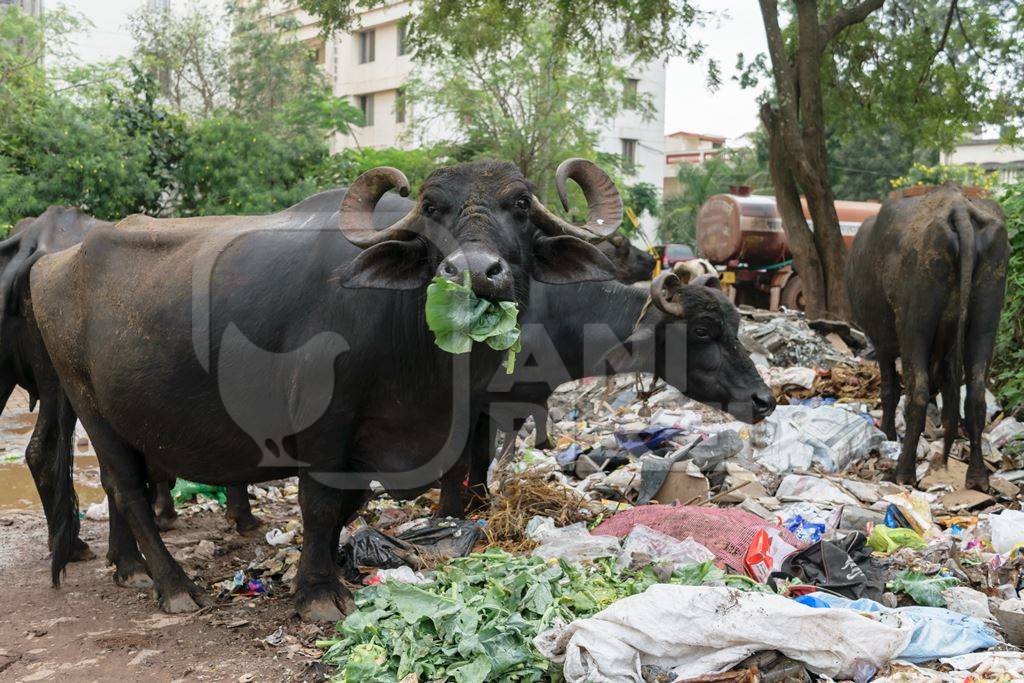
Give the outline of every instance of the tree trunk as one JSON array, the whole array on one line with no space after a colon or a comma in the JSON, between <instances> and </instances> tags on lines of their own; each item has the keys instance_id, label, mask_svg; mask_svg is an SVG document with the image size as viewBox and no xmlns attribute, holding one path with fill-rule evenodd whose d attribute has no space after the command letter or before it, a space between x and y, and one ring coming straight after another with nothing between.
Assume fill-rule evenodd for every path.
<instances>
[{"instance_id":1,"label":"tree trunk","mask_svg":"<svg viewBox=\"0 0 1024 683\"><path fill-rule=\"evenodd\" d=\"M826 281L821 260L815 244L815 237L807 223L802 208L799 189L791 169L794 161L785 144L777 112L768 103L761 107L761 118L768 134L769 150L769 168L775 190L776 202L793 257L794 267L800 278L806 303L805 314L812 320L828 317Z\"/></svg>"},{"instance_id":2,"label":"tree trunk","mask_svg":"<svg viewBox=\"0 0 1024 683\"><path fill-rule=\"evenodd\" d=\"M853 321L845 283L846 248L842 236L829 177L821 80L821 65L826 45L842 30L865 19L870 13L882 6L884 0L865 0L842 8L824 22L818 17L818 3L814 0L796 0L797 30L795 50L789 50L779 25L777 0L759 0L765 27L775 88L774 102L762 104L761 115L769 138L770 167L778 205L796 269L802 282L808 319L825 318ZM800 190L805 196L814 231L808 226L800 201Z\"/></svg>"}]
</instances>

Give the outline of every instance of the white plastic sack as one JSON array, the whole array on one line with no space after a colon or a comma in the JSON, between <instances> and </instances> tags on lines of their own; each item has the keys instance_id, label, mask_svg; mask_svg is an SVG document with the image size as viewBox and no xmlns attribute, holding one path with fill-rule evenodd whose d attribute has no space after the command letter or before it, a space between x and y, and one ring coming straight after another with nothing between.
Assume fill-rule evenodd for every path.
<instances>
[{"instance_id":1,"label":"white plastic sack","mask_svg":"<svg viewBox=\"0 0 1024 683\"><path fill-rule=\"evenodd\" d=\"M671 562L674 568L711 561L715 560L715 555L703 545L689 537L682 541L638 523L623 540L622 550L616 561L616 566L620 569L630 566L634 553L646 554L657 561Z\"/></svg>"},{"instance_id":2,"label":"white plastic sack","mask_svg":"<svg viewBox=\"0 0 1024 683\"><path fill-rule=\"evenodd\" d=\"M816 476L790 474L784 478L776 492L775 497L784 502L795 501L801 501L819 504L860 505L859 501L845 492L831 481Z\"/></svg>"},{"instance_id":3,"label":"white plastic sack","mask_svg":"<svg viewBox=\"0 0 1024 683\"><path fill-rule=\"evenodd\" d=\"M988 519L991 531L993 549L999 554L1004 555L1010 552L1016 546L1024 543L1024 511L1011 510L1007 509L996 515L991 515Z\"/></svg>"},{"instance_id":4,"label":"white plastic sack","mask_svg":"<svg viewBox=\"0 0 1024 683\"><path fill-rule=\"evenodd\" d=\"M567 683L643 683L641 667L648 664L671 669L679 679L690 678L725 671L755 652L776 649L822 675L864 681L904 649L912 634L913 624L903 616L886 614L876 621L851 610L816 609L773 594L743 592L725 587L700 587L656 584L641 594L622 599L592 617L552 628L538 635L533 642L539 651L552 661L562 663Z\"/></svg>"},{"instance_id":5,"label":"white plastic sack","mask_svg":"<svg viewBox=\"0 0 1024 683\"><path fill-rule=\"evenodd\" d=\"M102 502L89 505L84 514L85 518L94 521L105 521L109 520L109 502L107 497L105 496Z\"/></svg>"},{"instance_id":6,"label":"white plastic sack","mask_svg":"<svg viewBox=\"0 0 1024 683\"><path fill-rule=\"evenodd\" d=\"M885 440L884 434L863 417L844 409L831 406L808 407L807 406L777 406L773 413L752 429L751 445L753 449L752 456L757 462L778 473L808 468L815 463L828 472L844 471L855 461L860 460Z\"/></svg>"},{"instance_id":7,"label":"white plastic sack","mask_svg":"<svg viewBox=\"0 0 1024 683\"><path fill-rule=\"evenodd\" d=\"M618 538L611 536L592 535L582 522L559 528L555 527L553 520L547 517L535 517L528 523L526 531L528 538L541 544L533 551L533 555L548 559L558 558L573 561L587 560L603 557L616 556L620 550Z\"/></svg>"}]
</instances>

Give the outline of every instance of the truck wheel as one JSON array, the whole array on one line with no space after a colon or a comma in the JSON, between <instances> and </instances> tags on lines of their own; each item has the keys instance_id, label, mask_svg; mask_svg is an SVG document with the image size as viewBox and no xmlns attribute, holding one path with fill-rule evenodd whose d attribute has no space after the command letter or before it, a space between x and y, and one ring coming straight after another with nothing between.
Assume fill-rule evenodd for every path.
<instances>
[{"instance_id":1,"label":"truck wheel","mask_svg":"<svg viewBox=\"0 0 1024 683\"><path fill-rule=\"evenodd\" d=\"M783 288L780 295L780 305L792 310L805 311L805 304L802 284L799 276L794 275L789 278L787 283Z\"/></svg>"}]
</instances>

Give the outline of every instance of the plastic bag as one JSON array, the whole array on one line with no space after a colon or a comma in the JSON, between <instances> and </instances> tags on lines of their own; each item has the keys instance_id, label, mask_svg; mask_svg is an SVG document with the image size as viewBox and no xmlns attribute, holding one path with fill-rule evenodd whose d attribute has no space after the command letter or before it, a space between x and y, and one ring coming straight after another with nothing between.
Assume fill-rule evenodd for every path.
<instances>
[{"instance_id":1,"label":"plastic bag","mask_svg":"<svg viewBox=\"0 0 1024 683\"><path fill-rule=\"evenodd\" d=\"M883 500L895 505L911 527L923 537L926 537L935 530L928 500L923 494L917 491L912 491L886 496Z\"/></svg>"},{"instance_id":2,"label":"plastic bag","mask_svg":"<svg viewBox=\"0 0 1024 683\"><path fill-rule=\"evenodd\" d=\"M919 605L931 607L946 607L946 601L942 591L956 585L960 582L956 578L939 576L927 576L919 572L907 570L901 572L891 581L887 585L888 590L898 593L906 593Z\"/></svg>"},{"instance_id":3,"label":"plastic bag","mask_svg":"<svg viewBox=\"0 0 1024 683\"><path fill-rule=\"evenodd\" d=\"M618 540L613 537L591 535L584 523L580 522L560 528L555 527L553 519L546 517L535 517L528 523L526 531L527 537L539 543L538 547L534 549L533 555L548 559L563 559L571 561L587 560L618 555L620 548Z\"/></svg>"},{"instance_id":4,"label":"plastic bag","mask_svg":"<svg viewBox=\"0 0 1024 683\"><path fill-rule=\"evenodd\" d=\"M1024 511L1008 510L1007 509L997 515L991 515L988 519L991 531L993 550L1002 555L1010 553L1015 547L1024 544Z\"/></svg>"},{"instance_id":5,"label":"plastic bag","mask_svg":"<svg viewBox=\"0 0 1024 683\"><path fill-rule=\"evenodd\" d=\"M868 544L873 550L885 554L889 554L901 548L906 547L916 550L926 548L927 544L918 533L911 529L903 528L892 528L881 525L875 525L868 539Z\"/></svg>"},{"instance_id":6,"label":"plastic bag","mask_svg":"<svg viewBox=\"0 0 1024 683\"><path fill-rule=\"evenodd\" d=\"M1000 640L994 631L982 620L943 608L920 607L889 608L875 601L865 598L854 600L821 592L795 598L796 602L812 607L849 609L861 612L884 614L895 614L909 619L915 624L910 642L899 654L899 659L911 662L925 662L941 657L960 655L999 644Z\"/></svg>"},{"instance_id":7,"label":"plastic bag","mask_svg":"<svg viewBox=\"0 0 1024 683\"><path fill-rule=\"evenodd\" d=\"M674 568L695 564L700 564L715 560L715 555L705 547L689 537L681 541L642 525L637 525L624 539L621 552L617 558L616 565L620 570L628 566L634 560L634 553L646 555L657 561L671 562Z\"/></svg>"},{"instance_id":8,"label":"plastic bag","mask_svg":"<svg viewBox=\"0 0 1024 683\"><path fill-rule=\"evenodd\" d=\"M210 485L192 482L179 478L177 478L174 486L171 490L171 496L176 507L188 502L196 498L200 495L215 501L222 506L226 506L226 487Z\"/></svg>"},{"instance_id":9,"label":"plastic bag","mask_svg":"<svg viewBox=\"0 0 1024 683\"><path fill-rule=\"evenodd\" d=\"M405 526L397 536L399 540L415 545L420 552L443 558L461 557L469 554L481 536L481 528L475 521L449 518L445 519L426 518Z\"/></svg>"}]
</instances>

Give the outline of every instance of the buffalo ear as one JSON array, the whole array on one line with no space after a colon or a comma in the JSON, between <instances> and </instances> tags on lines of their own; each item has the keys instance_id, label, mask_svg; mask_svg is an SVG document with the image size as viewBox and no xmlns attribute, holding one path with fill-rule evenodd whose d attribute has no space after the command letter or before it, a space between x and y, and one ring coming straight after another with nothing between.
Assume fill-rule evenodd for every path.
<instances>
[{"instance_id":1,"label":"buffalo ear","mask_svg":"<svg viewBox=\"0 0 1024 683\"><path fill-rule=\"evenodd\" d=\"M398 289L410 289L422 286L430 280L431 274L426 257L426 247L420 239L408 241L392 240L379 243L365 250L356 258L338 271L338 280L341 286L348 288Z\"/></svg>"},{"instance_id":2,"label":"buffalo ear","mask_svg":"<svg viewBox=\"0 0 1024 683\"><path fill-rule=\"evenodd\" d=\"M594 246L578 238L566 235L554 236L539 235L533 241L534 268L533 276L536 280L551 284L562 284L591 281L601 281L610 280L615 277L615 268L611 261Z\"/></svg>"}]
</instances>

